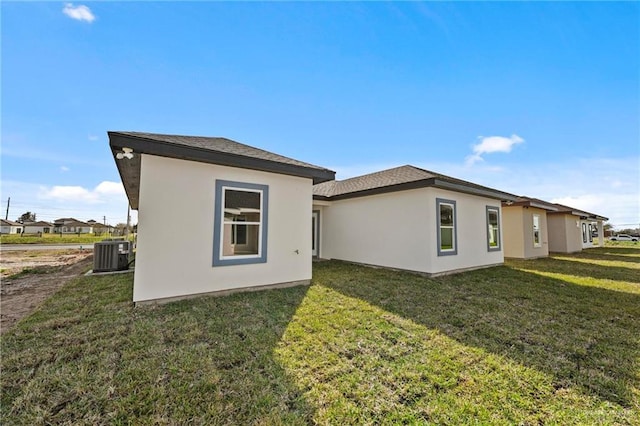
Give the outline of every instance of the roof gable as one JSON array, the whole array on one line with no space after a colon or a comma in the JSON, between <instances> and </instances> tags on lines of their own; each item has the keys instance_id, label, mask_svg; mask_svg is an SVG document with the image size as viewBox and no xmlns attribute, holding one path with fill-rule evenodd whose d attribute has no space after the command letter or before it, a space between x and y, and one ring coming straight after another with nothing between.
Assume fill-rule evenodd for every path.
<instances>
[{"instance_id":1,"label":"roof gable","mask_svg":"<svg viewBox=\"0 0 640 426\"><path fill-rule=\"evenodd\" d=\"M140 155L134 154L148 154L172 158L283 174L309 178L315 183L319 183L335 179L335 172L325 168L253 147L225 138L158 134L138 132L108 132L111 149L132 208L137 209L138 205L140 173ZM134 156L130 159L119 160L115 155L125 147L133 150Z\"/></svg>"},{"instance_id":2,"label":"roof gable","mask_svg":"<svg viewBox=\"0 0 640 426\"><path fill-rule=\"evenodd\" d=\"M313 194L316 199L322 199L335 200L358 197L390 192L427 187L434 187L491 198L503 200L516 200L515 195L490 188L409 165L407 165L339 181L321 183L314 186Z\"/></svg>"}]
</instances>

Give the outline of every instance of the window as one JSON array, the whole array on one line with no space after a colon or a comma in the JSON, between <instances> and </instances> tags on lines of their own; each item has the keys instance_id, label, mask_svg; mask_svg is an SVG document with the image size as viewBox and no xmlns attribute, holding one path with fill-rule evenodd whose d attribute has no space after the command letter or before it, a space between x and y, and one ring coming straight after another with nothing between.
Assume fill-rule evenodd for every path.
<instances>
[{"instance_id":1,"label":"window","mask_svg":"<svg viewBox=\"0 0 640 426\"><path fill-rule=\"evenodd\" d=\"M536 247L541 247L540 223L540 215L534 213L533 218L533 246Z\"/></svg>"},{"instance_id":2,"label":"window","mask_svg":"<svg viewBox=\"0 0 640 426\"><path fill-rule=\"evenodd\" d=\"M583 243L587 243L588 239L587 232L587 225L586 223L582 223L582 233Z\"/></svg>"},{"instance_id":3,"label":"window","mask_svg":"<svg viewBox=\"0 0 640 426\"><path fill-rule=\"evenodd\" d=\"M457 255L456 218L456 202L454 201L437 198L436 200L437 210L437 218L438 228L437 232L438 252L438 256L451 255Z\"/></svg>"},{"instance_id":4,"label":"window","mask_svg":"<svg viewBox=\"0 0 640 426\"><path fill-rule=\"evenodd\" d=\"M219 266L258 263L265 263L267 252L267 236L268 186L264 185L216 180L215 199L213 266Z\"/></svg>"},{"instance_id":5,"label":"window","mask_svg":"<svg viewBox=\"0 0 640 426\"><path fill-rule=\"evenodd\" d=\"M499 217L499 209L496 207L486 206L487 225L488 251L499 251L500 249Z\"/></svg>"},{"instance_id":6,"label":"window","mask_svg":"<svg viewBox=\"0 0 640 426\"><path fill-rule=\"evenodd\" d=\"M593 242L594 230L597 227L593 224L589 224L589 228L588 237L589 242L591 243Z\"/></svg>"}]
</instances>

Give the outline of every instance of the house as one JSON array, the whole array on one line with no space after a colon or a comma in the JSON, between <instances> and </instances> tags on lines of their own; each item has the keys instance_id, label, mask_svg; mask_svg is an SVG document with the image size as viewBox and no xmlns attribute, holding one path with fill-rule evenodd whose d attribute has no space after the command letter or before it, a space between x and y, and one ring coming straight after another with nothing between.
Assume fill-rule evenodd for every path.
<instances>
[{"instance_id":1,"label":"house","mask_svg":"<svg viewBox=\"0 0 640 426\"><path fill-rule=\"evenodd\" d=\"M593 235L595 230L597 230L597 235L604 235L603 222L609 219L608 218L560 204L555 204L557 211L548 213L549 239L549 250L552 252L569 253L578 252L585 248L589 248L594 246ZM604 246L604 238L598 238L598 246Z\"/></svg>"},{"instance_id":2,"label":"house","mask_svg":"<svg viewBox=\"0 0 640 426\"><path fill-rule=\"evenodd\" d=\"M45 221L38 221L34 222L24 222L24 234L47 234L52 233L53 229L53 224Z\"/></svg>"},{"instance_id":3,"label":"house","mask_svg":"<svg viewBox=\"0 0 640 426\"><path fill-rule=\"evenodd\" d=\"M304 284L310 283L312 269L310 218L312 214L312 186L335 178L334 171L252 147L224 138L169 135L132 132L108 132L110 146L131 207L138 210L138 239L133 294L133 302L167 301L191 295ZM166 226L171 224L188 222L187 226Z\"/></svg>"},{"instance_id":4,"label":"house","mask_svg":"<svg viewBox=\"0 0 640 426\"><path fill-rule=\"evenodd\" d=\"M93 227L89 224L85 222L80 221L74 218L62 218L54 220L54 224L53 232L60 234L82 234L93 233Z\"/></svg>"},{"instance_id":5,"label":"house","mask_svg":"<svg viewBox=\"0 0 640 426\"><path fill-rule=\"evenodd\" d=\"M18 234L22 233L23 228L22 224L8 220L2 219L0 219L0 234Z\"/></svg>"},{"instance_id":6,"label":"house","mask_svg":"<svg viewBox=\"0 0 640 426\"><path fill-rule=\"evenodd\" d=\"M547 213L559 211L558 206L539 199L520 196L514 201L503 202L504 253L506 257L527 259L545 257L549 256L549 235Z\"/></svg>"},{"instance_id":7,"label":"house","mask_svg":"<svg viewBox=\"0 0 640 426\"><path fill-rule=\"evenodd\" d=\"M313 192L313 253L319 257L420 272L433 276L502 264L504 260L501 201L515 201L514 195L412 166L408 165L340 181L331 181L315 185Z\"/></svg>"},{"instance_id":8,"label":"house","mask_svg":"<svg viewBox=\"0 0 640 426\"><path fill-rule=\"evenodd\" d=\"M113 226L101 223L100 223L94 220L88 220L86 223L90 225L92 228L94 234L97 235L101 235L111 233L113 232Z\"/></svg>"}]
</instances>

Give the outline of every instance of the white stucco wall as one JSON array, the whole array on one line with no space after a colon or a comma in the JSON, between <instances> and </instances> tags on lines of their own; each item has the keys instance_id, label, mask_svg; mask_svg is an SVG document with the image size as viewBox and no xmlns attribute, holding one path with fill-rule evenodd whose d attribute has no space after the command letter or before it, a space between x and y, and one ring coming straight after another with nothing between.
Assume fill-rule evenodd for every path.
<instances>
[{"instance_id":1,"label":"white stucco wall","mask_svg":"<svg viewBox=\"0 0 640 426\"><path fill-rule=\"evenodd\" d=\"M134 302L248 287L277 284L311 279L311 229L312 183L309 179L257 171L144 155L141 160L141 172L138 223L138 241L134 280ZM269 185L267 263L212 267L213 249L215 179Z\"/></svg>"},{"instance_id":2,"label":"white stucco wall","mask_svg":"<svg viewBox=\"0 0 640 426\"><path fill-rule=\"evenodd\" d=\"M43 226L26 226L25 229L25 234L30 234L45 233L45 228L49 229L48 233L51 233L53 227Z\"/></svg>"},{"instance_id":3,"label":"white stucco wall","mask_svg":"<svg viewBox=\"0 0 640 426\"><path fill-rule=\"evenodd\" d=\"M322 257L435 274L502 263L504 259L503 251L489 252L487 246L486 206L500 207L500 201L432 188L424 188L335 201L321 209L321 253ZM456 201L458 255L438 256L437 243L436 197Z\"/></svg>"}]
</instances>

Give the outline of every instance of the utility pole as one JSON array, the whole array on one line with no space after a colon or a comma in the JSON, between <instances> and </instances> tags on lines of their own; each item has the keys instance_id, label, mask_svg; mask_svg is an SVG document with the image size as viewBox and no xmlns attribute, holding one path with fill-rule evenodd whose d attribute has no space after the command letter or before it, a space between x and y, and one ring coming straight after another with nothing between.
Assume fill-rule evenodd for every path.
<instances>
[{"instance_id":1,"label":"utility pole","mask_svg":"<svg viewBox=\"0 0 640 426\"><path fill-rule=\"evenodd\" d=\"M10 203L10 197L9 197L7 202L7 206L6 211L5 220L8 220L9 209Z\"/></svg>"}]
</instances>

